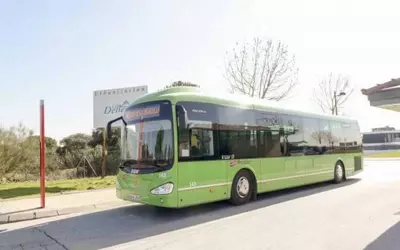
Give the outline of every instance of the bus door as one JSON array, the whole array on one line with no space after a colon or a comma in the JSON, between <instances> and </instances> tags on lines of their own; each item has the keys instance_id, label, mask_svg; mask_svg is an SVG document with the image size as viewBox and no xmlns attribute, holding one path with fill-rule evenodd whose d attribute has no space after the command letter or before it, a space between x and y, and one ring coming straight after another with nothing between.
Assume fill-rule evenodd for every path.
<instances>
[{"instance_id":1,"label":"bus door","mask_svg":"<svg viewBox=\"0 0 400 250\"><path fill-rule=\"evenodd\" d=\"M218 153L217 148L218 143L217 140L218 134L216 119L215 107L213 104L192 102L178 102L177 105L182 105L187 113L187 125L183 128L178 128L178 163L177 167L178 179L178 205L182 207L197 204L219 200L221 200L227 197L227 169L222 161L217 160Z\"/></svg>"}]
</instances>

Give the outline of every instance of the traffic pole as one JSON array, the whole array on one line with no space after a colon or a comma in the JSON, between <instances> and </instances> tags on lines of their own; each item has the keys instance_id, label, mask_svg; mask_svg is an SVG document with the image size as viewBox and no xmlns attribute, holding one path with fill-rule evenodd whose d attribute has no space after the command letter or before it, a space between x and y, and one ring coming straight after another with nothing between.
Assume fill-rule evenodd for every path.
<instances>
[{"instance_id":1,"label":"traffic pole","mask_svg":"<svg viewBox=\"0 0 400 250\"><path fill-rule=\"evenodd\" d=\"M41 208L45 208L45 154L45 127L45 123L44 104L44 100L40 100L40 188L41 204Z\"/></svg>"},{"instance_id":2,"label":"traffic pole","mask_svg":"<svg viewBox=\"0 0 400 250\"><path fill-rule=\"evenodd\" d=\"M103 138L102 151L102 157L101 174L101 175L102 180L105 176L107 161L107 157L108 153L107 148L107 138L106 134L107 129L105 127L102 134Z\"/></svg>"}]
</instances>

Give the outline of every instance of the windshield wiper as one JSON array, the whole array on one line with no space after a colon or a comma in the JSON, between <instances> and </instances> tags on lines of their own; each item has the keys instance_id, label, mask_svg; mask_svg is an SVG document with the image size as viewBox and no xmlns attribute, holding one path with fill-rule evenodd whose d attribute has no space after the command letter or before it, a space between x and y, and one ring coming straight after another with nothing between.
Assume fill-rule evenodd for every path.
<instances>
[{"instance_id":1,"label":"windshield wiper","mask_svg":"<svg viewBox=\"0 0 400 250\"><path fill-rule=\"evenodd\" d=\"M128 159L130 160L126 160L122 162L121 167L130 166L134 165L138 163L138 161L133 159Z\"/></svg>"},{"instance_id":2,"label":"windshield wiper","mask_svg":"<svg viewBox=\"0 0 400 250\"><path fill-rule=\"evenodd\" d=\"M152 163L151 165L161 169L165 169L166 167L167 166L163 166L156 163Z\"/></svg>"},{"instance_id":3,"label":"windshield wiper","mask_svg":"<svg viewBox=\"0 0 400 250\"><path fill-rule=\"evenodd\" d=\"M156 160L143 159L145 160L140 160L140 165L145 166L151 166L156 167L161 169L165 169L166 167L166 166L156 163ZM139 161L135 159L131 159L123 161L121 165L120 164L120 168L129 167L134 167L134 166L139 164Z\"/></svg>"}]
</instances>

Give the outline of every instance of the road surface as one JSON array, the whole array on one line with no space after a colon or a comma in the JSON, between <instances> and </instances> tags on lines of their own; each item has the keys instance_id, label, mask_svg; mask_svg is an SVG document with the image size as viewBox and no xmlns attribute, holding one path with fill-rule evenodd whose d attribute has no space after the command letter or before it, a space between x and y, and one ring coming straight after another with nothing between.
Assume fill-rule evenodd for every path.
<instances>
[{"instance_id":1,"label":"road surface","mask_svg":"<svg viewBox=\"0 0 400 250\"><path fill-rule=\"evenodd\" d=\"M346 183L337 185L327 183L262 195L258 201L242 206L235 207L226 202L222 202L179 210L161 210L147 206L138 205L86 214L79 214L40 220L0 225L0 249L132 249L136 250L145 249L209 249L279 249L336 250L347 249L351 250L362 249L400 249L400 161L388 162L366 162L366 168L364 172L350 179Z\"/></svg>"}]
</instances>

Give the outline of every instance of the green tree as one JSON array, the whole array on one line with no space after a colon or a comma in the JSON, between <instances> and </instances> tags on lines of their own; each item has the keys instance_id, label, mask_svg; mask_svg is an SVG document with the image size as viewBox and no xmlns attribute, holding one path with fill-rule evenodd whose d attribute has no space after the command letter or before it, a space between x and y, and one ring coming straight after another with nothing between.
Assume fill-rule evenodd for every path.
<instances>
[{"instance_id":1,"label":"green tree","mask_svg":"<svg viewBox=\"0 0 400 250\"><path fill-rule=\"evenodd\" d=\"M121 147L121 127L113 127L111 131L112 134L110 139L106 139L107 147L107 163L106 174L115 174L118 166L120 162L121 150L120 145ZM103 134L104 128L98 128L92 131L92 138L88 145L93 148L98 148L100 151L100 158L101 158L101 152L104 141L104 137ZM101 165L102 160L100 159L99 161Z\"/></svg>"},{"instance_id":2,"label":"green tree","mask_svg":"<svg viewBox=\"0 0 400 250\"><path fill-rule=\"evenodd\" d=\"M57 148L57 141L53 138L49 137L45 137L45 142L46 150L55 151ZM26 140L28 141L32 141L32 142L37 144L38 146L40 143L40 136L38 135L31 135L33 136L29 136Z\"/></svg>"},{"instance_id":3,"label":"green tree","mask_svg":"<svg viewBox=\"0 0 400 250\"><path fill-rule=\"evenodd\" d=\"M57 175L56 171L57 172L60 168L61 162L56 152L58 147L57 142L54 138L49 137L45 137L46 157L46 174L48 175L54 172L56 177ZM33 136L29 136L25 141L26 146L31 148L34 153L32 157L34 157L39 161L41 159L36 157L39 157L40 151L40 136L35 135Z\"/></svg>"},{"instance_id":4,"label":"green tree","mask_svg":"<svg viewBox=\"0 0 400 250\"><path fill-rule=\"evenodd\" d=\"M8 129L0 128L0 171L1 181L35 180L39 178L39 167L40 157L39 136L33 136L33 131L27 128L24 125L20 124L18 126L14 126ZM47 156L51 160L48 160L48 164L52 162L50 155L54 155L54 151L56 147L56 142L54 139L46 137L46 144L48 145ZM57 165L51 165L55 167Z\"/></svg>"},{"instance_id":5,"label":"green tree","mask_svg":"<svg viewBox=\"0 0 400 250\"><path fill-rule=\"evenodd\" d=\"M97 166L98 149L96 148L89 147L89 143L93 138L89 135L81 133L77 133L63 138L60 142L61 147L58 147L57 152L61 160L64 169L76 169L78 175L86 176L90 176L94 175L93 170L97 173L99 168Z\"/></svg>"},{"instance_id":6,"label":"green tree","mask_svg":"<svg viewBox=\"0 0 400 250\"><path fill-rule=\"evenodd\" d=\"M103 145L104 140L104 136L103 134L105 129L103 128L97 128L92 131L92 134L91 139L88 143L88 145L92 147L96 147L98 145ZM120 142L121 136L121 128L119 127L113 127L111 131L111 137L110 139L106 139L107 145L109 147L118 147Z\"/></svg>"},{"instance_id":7,"label":"green tree","mask_svg":"<svg viewBox=\"0 0 400 250\"><path fill-rule=\"evenodd\" d=\"M0 171L1 181L8 181L16 176L21 167L21 163L23 163L23 152L22 143L26 137L33 133L21 125L20 123L18 127L11 127L10 129L0 128Z\"/></svg>"}]
</instances>

